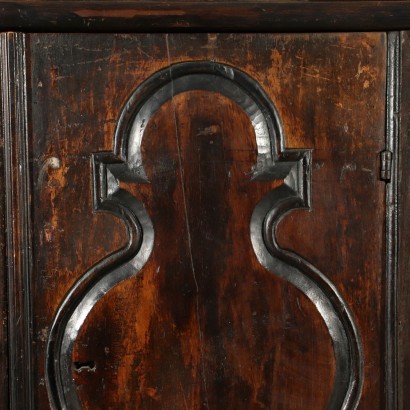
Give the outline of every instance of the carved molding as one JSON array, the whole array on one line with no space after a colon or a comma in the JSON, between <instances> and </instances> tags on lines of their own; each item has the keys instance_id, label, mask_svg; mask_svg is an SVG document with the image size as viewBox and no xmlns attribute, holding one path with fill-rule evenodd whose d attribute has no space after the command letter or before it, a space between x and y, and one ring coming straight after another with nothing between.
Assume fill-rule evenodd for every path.
<instances>
[{"instance_id":1,"label":"carved molding","mask_svg":"<svg viewBox=\"0 0 410 410\"><path fill-rule=\"evenodd\" d=\"M335 383L329 405L333 409L348 409L356 407L360 397L363 380L363 361L360 337L347 305L333 283L313 266L298 255L280 248L276 240L276 225L292 209L310 207L311 151L303 149L293 150L285 149L285 138L277 111L267 94L250 76L235 68L213 62L187 62L173 65L152 75L132 93L121 113L115 134L113 151L93 154L93 194L95 210L112 213L124 221L128 232L128 245L99 262L82 276L65 297L55 317L48 339L46 361L46 378L50 399L55 408L81 408L72 374L73 370L72 355L74 342L88 314L100 298L121 281L138 273L149 258L154 242L154 231L152 223L142 203L120 187L119 181L133 181L137 183L149 183L142 161L141 144L147 124L155 112L167 101L176 95L190 90L202 90L220 93L237 103L248 116L254 128L257 146L257 162L253 170L253 178L260 180L283 180L283 184L273 190L256 205L250 224L250 234L255 253L260 263L268 270L284 278L304 293L316 307L326 324L333 343L336 365Z\"/></svg>"},{"instance_id":2,"label":"carved molding","mask_svg":"<svg viewBox=\"0 0 410 410\"><path fill-rule=\"evenodd\" d=\"M1 33L0 38L1 84L0 88L1 108L1 131L4 144L4 180L5 202L8 304L8 337L9 399L9 408L33 409L33 389L31 352L32 348L31 285L30 281L32 273L31 244L31 204L28 150L28 121L27 96L26 35L21 33Z\"/></svg>"},{"instance_id":3,"label":"carved molding","mask_svg":"<svg viewBox=\"0 0 410 410\"><path fill-rule=\"evenodd\" d=\"M400 152L399 145L399 138L400 126L398 113L400 112L400 93L401 37L399 32L389 32L388 37L386 112L386 152L390 152L392 160L391 177L386 186L386 222L385 226L386 232L386 306L385 359L386 373L385 377L386 383L386 404L388 409L395 409L399 407L398 400L398 316L398 298L397 294L398 272L398 257L399 253L398 244L398 223L399 163Z\"/></svg>"}]
</instances>

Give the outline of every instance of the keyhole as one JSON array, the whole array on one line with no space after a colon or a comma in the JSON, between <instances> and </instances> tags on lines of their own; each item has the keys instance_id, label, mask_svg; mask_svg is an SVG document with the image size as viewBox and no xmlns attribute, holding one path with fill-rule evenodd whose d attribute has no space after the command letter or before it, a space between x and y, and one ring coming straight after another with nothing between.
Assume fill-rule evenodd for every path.
<instances>
[{"instance_id":1,"label":"keyhole","mask_svg":"<svg viewBox=\"0 0 410 410\"><path fill-rule=\"evenodd\" d=\"M96 365L94 361L89 361L81 362L77 361L73 363L74 365L74 370L79 373L81 373L82 371L86 371L88 372L97 370L96 369Z\"/></svg>"}]
</instances>

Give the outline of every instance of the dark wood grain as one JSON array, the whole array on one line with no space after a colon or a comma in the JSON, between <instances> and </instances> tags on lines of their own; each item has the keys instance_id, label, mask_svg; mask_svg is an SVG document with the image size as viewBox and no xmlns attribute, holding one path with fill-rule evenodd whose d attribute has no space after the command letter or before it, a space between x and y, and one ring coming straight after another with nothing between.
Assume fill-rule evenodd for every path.
<instances>
[{"instance_id":1,"label":"dark wood grain","mask_svg":"<svg viewBox=\"0 0 410 410\"><path fill-rule=\"evenodd\" d=\"M6 237L5 220L6 216L5 209L6 199L6 194L5 190L1 190L0 197L0 282L0 408L8 408L9 403L8 362L8 297L7 286L8 282L7 277L7 266L6 259L7 255L6 250ZM0 132L0 174L4 176L4 132Z\"/></svg>"},{"instance_id":2,"label":"dark wood grain","mask_svg":"<svg viewBox=\"0 0 410 410\"><path fill-rule=\"evenodd\" d=\"M311 205L310 193L311 179L311 150L287 150L278 112L258 83L251 77L233 67L210 61L174 64L150 77L133 92L122 111L117 127L113 153L102 152L93 154L93 193L95 210L114 212L123 221L129 233L128 245L123 251L108 257L80 277L62 302L48 336L46 381L54 405L59 408L79 408L80 404L72 376L73 361L72 354L78 333L91 309L105 294L110 292L118 283L135 275L143 275L155 245L158 230L153 227L152 212L145 209L147 201L140 199L127 188L121 188L121 181L126 181L129 186L154 183L146 169L146 161L141 151L141 141L147 126L156 112L169 100L175 108L176 95L194 90L220 93L239 105L253 123L256 155L245 178L248 185L245 203L251 204L247 219L250 225L248 242L242 243L243 232L234 236L235 230L227 225L231 233L220 256L221 260L227 259L235 245L241 250L252 247L259 262L267 271L293 285L313 303L328 328L334 350L335 370L332 392L327 404L331 408L354 407L360 397L363 380L362 346L359 333L346 303L331 281L301 257L278 247L275 237L277 224L289 211L300 208L309 209ZM183 211L187 240L188 258L196 286L196 302L200 346L204 340L199 316L200 290L196 273L198 266L193 249L195 243L202 245L201 230L193 230L192 213L195 220L202 221L210 201L203 201L199 209L188 207L187 193L194 182L185 183L187 153L183 150L183 139L178 125L175 129L176 162L179 166ZM74 361L74 368L79 372L96 370L95 360ZM269 186L268 192L262 196L253 196L257 186ZM224 189L228 203L232 192L241 184L237 183ZM199 185L201 189L201 169L207 169L212 159L207 157L199 171ZM206 397L208 397L208 386L205 365L202 374ZM213 171L208 178L212 181L209 188L216 187L216 175ZM229 157L223 147L215 148L218 155L221 150L222 160ZM242 265L242 271L253 271L246 264L248 256ZM219 349L229 349L230 337ZM206 147L198 146L198 155L202 156ZM229 270L224 264L225 270L218 275L222 279ZM186 281L179 275L181 287ZM205 309L208 304L206 298L202 304ZM153 138L156 149L160 143ZM149 196L157 197L155 189ZM161 215L167 208L161 205ZM160 260L163 249L155 259ZM238 139L236 135L224 139ZM201 350L201 364L205 360ZM209 292L218 295L218 289ZM188 144L195 140L191 135ZM228 179L233 179L229 169ZM166 402L176 401L169 397ZM225 330L219 329L221 337Z\"/></svg>"},{"instance_id":3,"label":"dark wood grain","mask_svg":"<svg viewBox=\"0 0 410 410\"><path fill-rule=\"evenodd\" d=\"M175 2L163 1L127 1L123 2L95 1L26 1L16 2L2 1L0 5L0 28L3 32L8 30L34 32L139 32L174 31L261 32L358 31L410 29L410 2L406 1L278 1L250 2L224 1L220 2L190 1Z\"/></svg>"},{"instance_id":4,"label":"dark wood grain","mask_svg":"<svg viewBox=\"0 0 410 410\"><path fill-rule=\"evenodd\" d=\"M28 112L27 83L26 36L21 33L1 33L0 38L0 45L1 67L0 75L1 83L1 101L2 137L4 144L4 169L3 190L5 194L4 210L5 214L5 231L7 286L7 324L8 358L3 362L8 365L9 404L10 408L24 408L31 409L33 404L31 350L32 352L31 279L31 204L28 156Z\"/></svg>"},{"instance_id":5,"label":"dark wood grain","mask_svg":"<svg viewBox=\"0 0 410 410\"><path fill-rule=\"evenodd\" d=\"M7 292L7 286L6 258L5 245L6 247L5 232L5 223L3 218L0 225L0 228L3 233L0 239L0 255L2 268L0 270L0 339L0 405L4 408L8 408L9 403L8 362L8 315ZM4 198L1 198L0 212L5 215L4 210ZM4 169L2 162L0 168L2 173Z\"/></svg>"},{"instance_id":6,"label":"dark wood grain","mask_svg":"<svg viewBox=\"0 0 410 410\"><path fill-rule=\"evenodd\" d=\"M408 85L410 80L410 39L408 31L401 33L402 66L401 69L401 84L400 131L400 152L399 173L400 177L399 184L400 189L399 202L400 217L399 221L399 265L398 288L397 294L398 302L398 329L399 333L398 344L398 365L399 409L405 409L410 399L410 347L409 343L410 337L410 301L408 296L410 291L410 282L409 278L410 266L410 217L409 213L410 205L410 89Z\"/></svg>"},{"instance_id":7,"label":"dark wood grain","mask_svg":"<svg viewBox=\"0 0 410 410\"><path fill-rule=\"evenodd\" d=\"M33 278L36 403L41 407L49 406L44 380L45 344L56 309L72 284L94 264L125 244L126 236L120 221L106 213L93 214L92 197L91 153L111 150L116 123L123 104L138 85L153 73L173 63L194 60L214 60L244 70L264 88L274 102L283 122L287 148L313 148L312 185L312 212L294 211L280 223L277 234L281 245L302 255L334 282L350 308L361 333L364 352L365 381L360 407L376 409L384 407L384 326L385 291L383 279L384 221L384 183L378 179L378 153L384 149L386 50L386 39L384 34L240 35L38 35L30 36L31 54L32 114L31 160L33 179L34 267ZM86 320L75 345L74 358L78 371L73 370L80 398L85 408L124 408L131 403L147 408L218 408L267 408L274 403L279 408L324 408L333 388L335 361L330 336L317 310L301 291L264 269L254 255L249 233L249 219L258 200L276 185L271 183L250 181L249 174L256 160L255 138L249 120L242 110L225 97L204 91L193 91L179 95L159 109L149 123L143 139L143 158L151 184L124 184L146 206L155 227L156 239L153 253L141 274L120 284L99 301Z\"/></svg>"}]
</instances>

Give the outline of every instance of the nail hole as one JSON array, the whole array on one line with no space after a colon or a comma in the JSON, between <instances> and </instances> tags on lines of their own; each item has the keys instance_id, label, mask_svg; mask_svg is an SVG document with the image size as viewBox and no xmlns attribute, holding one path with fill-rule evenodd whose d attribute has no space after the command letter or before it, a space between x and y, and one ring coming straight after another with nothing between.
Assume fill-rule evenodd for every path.
<instances>
[{"instance_id":1,"label":"nail hole","mask_svg":"<svg viewBox=\"0 0 410 410\"><path fill-rule=\"evenodd\" d=\"M88 372L97 370L96 369L96 365L94 361L77 362L77 361L73 363L74 365L74 370L79 373L81 373L82 371L86 371Z\"/></svg>"}]
</instances>

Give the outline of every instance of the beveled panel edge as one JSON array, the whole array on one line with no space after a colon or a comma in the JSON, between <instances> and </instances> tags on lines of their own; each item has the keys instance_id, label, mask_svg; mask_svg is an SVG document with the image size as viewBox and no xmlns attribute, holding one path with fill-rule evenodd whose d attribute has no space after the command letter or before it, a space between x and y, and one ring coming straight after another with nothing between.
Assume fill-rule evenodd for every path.
<instances>
[{"instance_id":1,"label":"beveled panel edge","mask_svg":"<svg viewBox=\"0 0 410 410\"><path fill-rule=\"evenodd\" d=\"M0 37L0 59L2 136L4 140L4 179L5 201L6 253L7 288L8 298L8 349L9 409L25 409L29 410L33 408L32 367L31 354L32 339L31 294L30 284L32 263L31 258L31 204L28 153L28 137L29 133L27 99L26 35L21 33L2 33Z\"/></svg>"},{"instance_id":2,"label":"beveled panel edge","mask_svg":"<svg viewBox=\"0 0 410 410\"><path fill-rule=\"evenodd\" d=\"M0 1L0 31L49 32L185 32L193 31L220 32L286 32L327 31L331 32L350 31L381 31L410 29L410 2L406 1L256 1L174 1L126 1L122 2L106 1L41 1Z\"/></svg>"},{"instance_id":3,"label":"beveled panel edge","mask_svg":"<svg viewBox=\"0 0 410 410\"><path fill-rule=\"evenodd\" d=\"M129 236L129 250L124 248L125 255L111 254L89 270L76 282L64 299L55 317L48 339L46 357L46 382L52 407L56 409L82 408L72 374L72 358L73 346L80 328L89 312L101 297L121 281L137 273L148 259L153 245L153 226L141 203L120 188L118 180L147 183L141 156L138 151L140 138L134 127L143 133L144 126L155 111L166 101L179 93L195 89L218 92L231 98L242 107L247 114L266 123L260 139L269 144L268 152L263 150L260 164L254 168L253 179L257 180L284 179L284 185L270 192L255 208L250 223L251 240L256 256L261 264L272 273L279 268L280 272L276 272L303 292L317 308L327 326L332 339L337 365L335 381L329 404L329 409L340 410L356 409L361 396L363 381L363 356L360 335L348 306L332 282L324 275L298 255L283 250L277 246L275 236L276 224L291 209L310 207L310 185L311 151L307 149L287 149L280 119L273 102L254 79L245 73L233 67L210 61L177 63L155 73L146 79L131 95L121 111L114 138L112 152L93 153L93 199L95 210L111 211L124 219L124 214L115 208L129 211L131 217L126 225L130 228L135 225L135 234ZM211 88L207 85L207 76L217 76L220 81L211 81ZM234 92L223 86L226 81L241 92ZM142 234L141 248L137 242L139 227ZM149 239L141 256L147 231ZM247 94L255 104L250 104L243 94ZM129 149L130 145L136 146L137 150ZM140 122L139 112L144 114ZM125 264L117 264L121 258Z\"/></svg>"}]
</instances>

